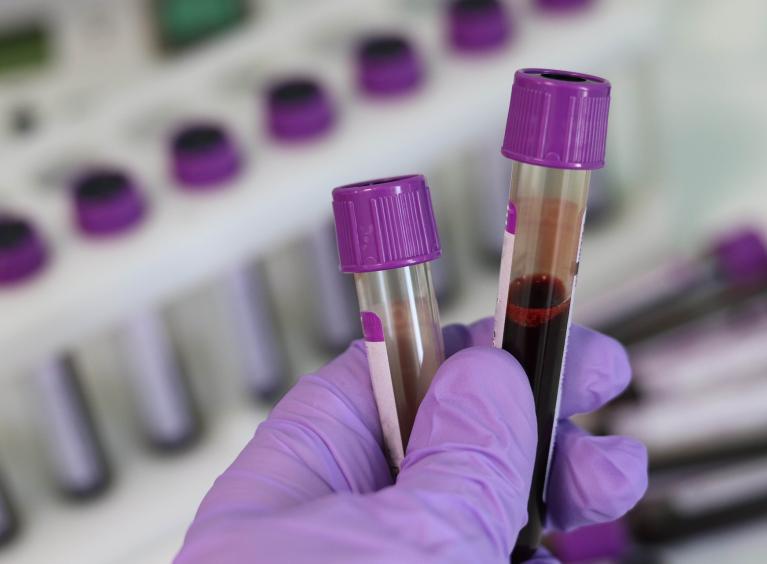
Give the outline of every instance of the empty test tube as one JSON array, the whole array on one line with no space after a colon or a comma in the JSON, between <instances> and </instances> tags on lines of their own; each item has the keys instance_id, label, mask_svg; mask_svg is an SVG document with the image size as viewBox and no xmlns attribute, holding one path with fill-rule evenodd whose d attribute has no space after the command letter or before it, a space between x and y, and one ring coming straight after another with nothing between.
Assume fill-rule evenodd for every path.
<instances>
[{"instance_id":1,"label":"empty test tube","mask_svg":"<svg viewBox=\"0 0 767 564\"><path fill-rule=\"evenodd\" d=\"M337 188L333 191L333 204L341 271L354 274L374 394L382 427L385 447L394 475L401 464L418 407L428 388L437 369L444 359L444 349L435 292L431 279L430 262L440 256L441 249L429 191L424 176L413 175L362 182Z\"/></svg>"},{"instance_id":2,"label":"empty test tube","mask_svg":"<svg viewBox=\"0 0 767 564\"><path fill-rule=\"evenodd\" d=\"M34 384L39 401L42 428L55 479L63 492L76 498L87 498L99 494L108 486L111 476L102 441L98 432L72 356L49 358L40 364L34 372Z\"/></svg>"},{"instance_id":3,"label":"empty test tube","mask_svg":"<svg viewBox=\"0 0 767 564\"><path fill-rule=\"evenodd\" d=\"M494 344L508 351L520 362L529 379L535 403L538 431L538 444L528 508L528 522L519 535L512 557L515 562L529 559L538 548L546 515L546 493L556 431L561 381L574 290L579 264L581 239L591 170L603 167L611 84L602 78L578 73L541 69L523 69L515 73L502 155L512 160L512 174L495 321Z\"/></svg>"},{"instance_id":4,"label":"empty test tube","mask_svg":"<svg viewBox=\"0 0 767 564\"><path fill-rule=\"evenodd\" d=\"M312 229L305 241L303 252L313 286L316 333L324 346L332 351L342 350L354 339L360 337L360 332L353 281L339 273L335 265L336 249L334 232L331 223L324 223ZM331 133L336 122L336 114L329 94L320 83L309 77L293 77L280 80L272 84L267 93L266 105L268 133L271 140L283 146L302 145L317 143Z\"/></svg>"},{"instance_id":5,"label":"empty test tube","mask_svg":"<svg viewBox=\"0 0 767 564\"><path fill-rule=\"evenodd\" d=\"M55 357L44 360L33 372L34 396L39 403L36 407L53 474L60 488L67 493L76 497L86 497L102 490L109 482L109 472L102 447L77 375L69 359L65 357ZM0 287L7 287L27 282L42 271L47 262L48 252L41 236L31 223L21 217L3 214L0 218Z\"/></svg>"},{"instance_id":6,"label":"empty test tube","mask_svg":"<svg viewBox=\"0 0 767 564\"><path fill-rule=\"evenodd\" d=\"M510 164L497 153L497 134L491 134L469 149L472 173L472 184L465 188L477 196L471 199L475 207L471 210L476 216L476 230L479 246L483 254L497 261L501 250L505 207L508 200L508 183ZM474 59L494 55L510 43L514 36L513 20L507 6L499 0L454 0L447 5L445 24L445 33L451 52Z\"/></svg>"},{"instance_id":7,"label":"empty test tube","mask_svg":"<svg viewBox=\"0 0 767 564\"><path fill-rule=\"evenodd\" d=\"M591 325L628 345L633 345L657 334L672 329L704 315L742 302L767 288L767 245L761 232L754 228L742 227L720 235L698 256L676 257L647 272L625 285L605 292L587 314Z\"/></svg>"},{"instance_id":8,"label":"empty test tube","mask_svg":"<svg viewBox=\"0 0 767 564\"><path fill-rule=\"evenodd\" d=\"M183 447L199 435L200 424L191 400L187 382L170 340L168 327L160 312L141 311L130 316L120 335L120 346L128 380L133 393L144 432L153 446L165 450ZM146 202L134 180L120 169L109 167L89 169L77 177L73 185L74 219L82 235L97 243L127 234L138 227L146 215Z\"/></svg>"},{"instance_id":9,"label":"empty test tube","mask_svg":"<svg viewBox=\"0 0 767 564\"><path fill-rule=\"evenodd\" d=\"M221 286L226 299L231 319L235 327L245 383L248 389L254 397L270 401L283 390L286 384L286 362L276 330L276 325L262 270L259 266L241 265L227 272ZM170 145L170 172L180 188L188 192L206 193L226 188L242 169L242 158L234 141L223 125L212 121L186 123L173 133Z\"/></svg>"}]
</instances>

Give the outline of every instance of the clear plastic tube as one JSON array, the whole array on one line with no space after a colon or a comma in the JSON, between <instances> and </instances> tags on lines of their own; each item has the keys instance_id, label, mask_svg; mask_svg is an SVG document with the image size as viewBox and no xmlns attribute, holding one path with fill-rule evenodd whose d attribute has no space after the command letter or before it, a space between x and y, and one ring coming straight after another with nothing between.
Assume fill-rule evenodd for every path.
<instances>
[{"instance_id":1,"label":"clear plastic tube","mask_svg":"<svg viewBox=\"0 0 767 564\"><path fill-rule=\"evenodd\" d=\"M269 300L269 294L263 264L257 263L253 265L236 268L226 274L223 287L224 295L235 327L245 384L250 393L258 400L273 401L284 389L287 383L287 364L272 305Z\"/></svg>"},{"instance_id":2,"label":"clear plastic tube","mask_svg":"<svg viewBox=\"0 0 767 564\"><path fill-rule=\"evenodd\" d=\"M125 362L128 367L128 379L134 394L145 432L154 446L159 449L170 450L182 448L190 444L200 433L200 420L195 410L190 391L177 354L173 346L166 323L159 313L147 311L134 315L126 325L122 341Z\"/></svg>"},{"instance_id":3,"label":"clear plastic tube","mask_svg":"<svg viewBox=\"0 0 767 564\"><path fill-rule=\"evenodd\" d=\"M611 85L605 79L581 73L529 67L515 73L501 153L512 161L512 176L502 254L493 344L508 351L520 362L529 380L535 404L538 440L528 505L528 522L519 534L511 556L514 562L530 559L539 546L546 517L546 497L558 417L562 377L574 291L579 265L581 243L591 171L604 167Z\"/></svg>"},{"instance_id":4,"label":"clear plastic tube","mask_svg":"<svg viewBox=\"0 0 767 564\"><path fill-rule=\"evenodd\" d=\"M42 364L35 373L35 381L37 396L40 402L40 419L55 479L63 492L76 497L89 497L102 491L109 484L110 474L102 444L98 434L71 356L51 359Z\"/></svg>"},{"instance_id":5,"label":"clear plastic tube","mask_svg":"<svg viewBox=\"0 0 767 564\"><path fill-rule=\"evenodd\" d=\"M762 453L753 453L748 459L735 463L698 465L681 471L670 471L655 475L649 491L630 515L630 521L633 532L638 540L648 543L667 543L729 527L764 516L767 512L767 457Z\"/></svg>"},{"instance_id":6,"label":"clear plastic tube","mask_svg":"<svg viewBox=\"0 0 767 564\"><path fill-rule=\"evenodd\" d=\"M593 326L628 345L633 345L660 333L671 330L706 314L737 305L764 291L767 286L767 248L758 231L743 229L723 236L713 245L711 250L696 257L686 257L674 259L644 274L640 278L614 290L605 293L592 309Z\"/></svg>"},{"instance_id":7,"label":"clear plastic tube","mask_svg":"<svg viewBox=\"0 0 767 564\"><path fill-rule=\"evenodd\" d=\"M558 415L561 376L570 321L570 313L578 266L580 244L590 175L590 171L548 168L514 161L513 165L509 210L509 220L504 246L499 293L507 292L498 299L500 307L496 314L495 344L510 352L521 364L529 378L535 402L538 427L538 444L528 509L528 523L518 537L517 545L523 554L532 554L539 543L546 514L546 489Z\"/></svg>"},{"instance_id":8,"label":"clear plastic tube","mask_svg":"<svg viewBox=\"0 0 767 564\"><path fill-rule=\"evenodd\" d=\"M404 454L418 407L426 392L437 369L444 359L444 349L435 292L432 284L429 262L402 268L355 274L355 278L366 343L369 350L379 348L385 351L387 370L377 360L381 360L376 350L369 356L377 403L383 422L386 399L382 398L389 386L393 392L399 435L386 433L393 425L393 420L385 428L385 439L392 464L398 467ZM376 385L375 380L380 377L384 380Z\"/></svg>"},{"instance_id":9,"label":"clear plastic tube","mask_svg":"<svg viewBox=\"0 0 767 564\"><path fill-rule=\"evenodd\" d=\"M431 262L440 256L441 249L429 190L423 175L409 175L362 182L333 189L333 206L341 271L354 274L373 391L379 414L385 449L395 477L403 459L418 407L445 355L436 297L431 274Z\"/></svg>"}]
</instances>

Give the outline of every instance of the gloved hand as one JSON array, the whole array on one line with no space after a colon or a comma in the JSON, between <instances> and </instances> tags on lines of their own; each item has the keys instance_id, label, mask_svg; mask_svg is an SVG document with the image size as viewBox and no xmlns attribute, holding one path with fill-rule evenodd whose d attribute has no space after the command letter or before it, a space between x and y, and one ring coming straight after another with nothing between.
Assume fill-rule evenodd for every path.
<instances>
[{"instance_id":1,"label":"gloved hand","mask_svg":"<svg viewBox=\"0 0 767 564\"><path fill-rule=\"evenodd\" d=\"M517 535L527 518L526 509L536 443L536 428L532 395L523 369L509 353L489 347L493 320L484 320L470 327L448 326L444 333L448 355L466 347L442 364L419 410L397 482L393 485L382 449L382 438L362 341L353 343L347 351L313 375L304 376L277 405L233 464L218 478L201 505L176 560L176 564L254 562L284 563L403 562L506 562ZM548 498L550 527L568 529L619 518L640 499L646 488L647 464L645 447L629 438L590 436L565 419L558 427ZM616 341L575 325L571 328L561 402L561 418L597 409L624 389L631 376L626 354ZM543 552L535 562L552 562Z\"/></svg>"}]
</instances>

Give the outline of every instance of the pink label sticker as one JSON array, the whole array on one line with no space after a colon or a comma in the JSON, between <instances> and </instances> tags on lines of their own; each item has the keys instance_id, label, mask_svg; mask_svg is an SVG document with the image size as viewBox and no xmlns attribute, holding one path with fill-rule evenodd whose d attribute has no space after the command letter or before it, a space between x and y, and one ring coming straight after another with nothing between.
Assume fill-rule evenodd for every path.
<instances>
[{"instance_id":1,"label":"pink label sticker","mask_svg":"<svg viewBox=\"0 0 767 564\"><path fill-rule=\"evenodd\" d=\"M516 234L517 215L516 206L509 200L507 208L507 217L506 221L505 228L506 233L511 234Z\"/></svg>"},{"instance_id":2,"label":"pink label sticker","mask_svg":"<svg viewBox=\"0 0 767 564\"><path fill-rule=\"evenodd\" d=\"M368 311L362 311L360 315L363 329L363 334L366 341L379 342L384 342L384 336L382 323L380 319L375 313Z\"/></svg>"}]
</instances>

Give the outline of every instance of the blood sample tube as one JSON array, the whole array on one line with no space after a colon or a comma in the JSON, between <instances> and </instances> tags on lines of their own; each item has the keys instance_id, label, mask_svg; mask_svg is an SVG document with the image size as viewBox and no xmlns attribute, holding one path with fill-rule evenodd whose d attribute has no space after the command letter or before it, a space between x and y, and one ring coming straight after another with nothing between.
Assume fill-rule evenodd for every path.
<instances>
[{"instance_id":1,"label":"blood sample tube","mask_svg":"<svg viewBox=\"0 0 767 564\"><path fill-rule=\"evenodd\" d=\"M45 436L47 451L55 478L60 488L67 493L76 497L87 497L101 491L109 482L109 472L102 447L77 375L68 357L54 357L45 360L33 373L35 399L41 403L39 409L41 430ZM24 218L3 214L0 218L0 288L27 282L40 273L46 264L48 254L40 233Z\"/></svg>"},{"instance_id":2,"label":"blood sample tube","mask_svg":"<svg viewBox=\"0 0 767 564\"><path fill-rule=\"evenodd\" d=\"M131 316L121 335L120 343L127 374L146 435L155 447L168 451L187 445L199 434L200 425L193 406L187 382L169 338L167 327L160 313L152 311L140 311ZM97 241L125 235L139 226L146 213L146 203L138 187L130 176L118 168L102 167L85 171L73 183L74 220L83 236Z\"/></svg>"},{"instance_id":3,"label":"blood sample tube","mask_svg":"<svg viewBox=\"0 0 767 564\"><path fill-rule=\"evenodd\" d=\"M315 331L324 347L332 351L344 350L353 339L360 337L360 332L353 281L348 277L343 276L335 267L336 251L335 237L332 224L323 222L320 226L312 229L305 241L303 252L317 298L314 302ZM272 141L284 146L319 142L330 134L336 122L336 114L329 94L320 83L309 77L293 77L274 82L267 92L266 105L268 133Z\"/></svg>"},{"instance_id":4,"label":"blood sample tube","mask_svg":"<svg viewBox=\"0 0 767 564\"><path fill-rule=\"evenodd\" d=\"M240 265L225 274L222 287L231 319L235 327L246 386L255 398L271 401L284 389L286 382L286 362L278 335L262 269L248 265ZM234 141L222 125L211 121L185 124L174 132L170 145L170 163L172 175L179 186L186 191L204 193L226 188L242 169L242 160Z\"/></svg>"},{"instance_id":5,"label":"blood sample tube","mask_svg":"<svg viewBox=\"0 0 767 564\"><path fill-rule=\"evenodd\" d=\"M416 48L406 36L391 32L390 33L367 36L358 43L356 51L356 80L359 92L371 102L396 102L411 96L420 90L425 78L425 68L421 57ZM432 278L438 301L443 304L455 294L457 275L455 264L451 262L444 255L431 263ZM435 211L443 226L450 221L446 202L435 202Z\"/></svg>"},{"instance_id":6,"label":"blood sample tube","mask_svg":"<svg viewBox=\"0 0 767 564\"><path fill-rule=\"evenodd\" d=\"M591 325L628 345L632 345L707 314L742 302L767 288L767 245L759 231L748 226L719 235L704 252L695 257L678 257L658 266L625 285L604 293L585 314Z\"/></svg>"},{"instance_id":7,"label":"blood sample tube","mask_svg":"<svg viewBox=\"0 0 767 564\"><path fill-rule=\"evenodd\" d=\"M538 444L528 508L528 522L519 535L512 559L519 562L532 556L539 544L546 513L546 488L558 416L559 394L572 300L579 260L580 243L591 169L603 168L611 84L602 78L578 73L540 69L523 69L515 73L502 154L512 160L511 188L499 286L494 343L514 355L521 364L529 378L535 402L538 430Z\"/></svg>"},{"instance_id":8,"label":"blood sample tube","mask_svg":"<svg viewBox=\"0 0 767 564\"><path fill-rule=\"evenodd\" d=\"M385 447L395 475L402 460L418 407L438 367L445 358L437 304L430 271L430 262L440 256L441 250L428 187L423 176L413 175L363 182L337 188L333 191L333 204L341 271L354 274L374 394L383 431Z\"/></svg>"}]
</instances>

